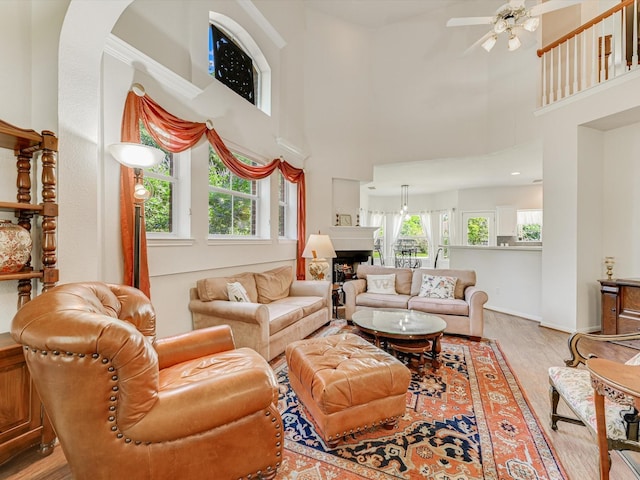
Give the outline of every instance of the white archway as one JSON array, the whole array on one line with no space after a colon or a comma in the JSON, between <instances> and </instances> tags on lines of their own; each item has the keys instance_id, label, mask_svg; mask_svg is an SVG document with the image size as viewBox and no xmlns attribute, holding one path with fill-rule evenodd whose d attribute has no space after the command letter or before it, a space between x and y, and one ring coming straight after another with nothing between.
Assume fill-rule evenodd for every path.
<instances>
[{"instance_id":1,"label":"white archway","mask_svg":"<svg viewBox=\"0 0 640 480\"><path fill-rule=\"evenodd\" d=\"M59 147L58 175L59 179L58 195L61 208L58 224L58 247L61 282L89 280L102 280L103 225L99 222L105 207L102 184L103 156L101 101L102 97L102 61L104 46L107 38L121 14L134 0L71 0L65 16L60 35L58 58L58 125ZM113 205L108 208L119 208Z\"/></svg>"}]
</instances>

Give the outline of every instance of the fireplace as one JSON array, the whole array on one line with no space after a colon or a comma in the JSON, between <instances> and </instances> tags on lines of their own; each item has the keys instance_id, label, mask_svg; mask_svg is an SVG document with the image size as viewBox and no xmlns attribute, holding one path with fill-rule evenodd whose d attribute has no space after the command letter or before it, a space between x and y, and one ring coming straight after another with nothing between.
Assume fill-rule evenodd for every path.
<instances>
[{"instance_id":1,"label":"fireplace","mask_svg":"<svg viewBox=\"0 0 640 480\"><path fill-rule=\"evenodd\" d=\"M364 263L369 264L373 264L373 250L336 250L336 258L333 258L332 279L333 283L342 283L345 281L356 277L358 265Z\"/></svg>"}]
</instances>

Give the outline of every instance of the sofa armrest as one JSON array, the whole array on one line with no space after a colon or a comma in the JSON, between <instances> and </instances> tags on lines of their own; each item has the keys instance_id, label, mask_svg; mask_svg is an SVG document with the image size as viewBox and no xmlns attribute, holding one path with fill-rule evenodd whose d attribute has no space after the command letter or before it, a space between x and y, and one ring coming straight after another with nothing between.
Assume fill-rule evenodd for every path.
<instances>
[{"instance_id":1,"label":"sofa armrest","mask_svg":"<svg viewBox=\"0 0 640 480\"><path fill-rule=\"evenodd\" d=\"M328 301L331 297L331 282L327 281L301 280L296 280L291 284L289 296L317 296L325 298Z\"/></svg>"},{"instance_id":2,"label":"sofa armrest","mask_svg":"<svg viewBox=\"0 0 640 480\"><path fill-rule=\"evenodd\" d=\"M219 325L229 325L233 332L233 336L236 347L247 347L257 351L265 358L269 358L269 311L266 305L256 303L236 302L217 300L206 302L199 300L191 300L188 307L192 313L192 321L194 329L199 329Z\"/></svg>"},{"instance_id":3,"label":"sofa armrest","mask_svg":"<svg viewBox=\"0 0 640 480\"><path fill-rule=\"evenodd\" d=\"M470 336L479 338L483 336L484 320L484 305L488 300L488 294L475 286L470 286L465 289L465 300L469 306Z\"/></svg>"},{"instance_id":4,"label":"sofa armrest","mask_svg":"<svg viewBox=\"0 0 640 480\"><path fill-rule=\"evenodd\" d=\"M356 299L357 295L366 291L366 279L357 279L345 282L342 287L343 291L345 295L345 318L350 321L355 310L356 304Z\"/></svg>"},{"instance_id":5,"label":"sofa armrest","mask_svg":"<svg viewBox=\"0 0 640 480\"><path fill-rule=\"evenodd\" d=\"M193 314L215 318L219 318L227 320L255 324L264 324L268 326L269 317L267 308L264 304L243 302L234 302L222 300L215 300L206 302L199 300L191 300L189 303L189 308ZM194 325L195 328L203 328L211 325Z\"/></svg>"},{"instance_id":6,"label":"sofa armrest","mask_svg":"<svg viewBox=\"0 0 640 480\"><path fill-rule=\"evenodd\" d=\"M182 334L164 338L157 340L155 347L158 354L159 368L162 369L182 362L228 350L233 350L235 347L231 328L227 325L222 326L217 326L196 330Z\"/></svg>"}]
</instances>

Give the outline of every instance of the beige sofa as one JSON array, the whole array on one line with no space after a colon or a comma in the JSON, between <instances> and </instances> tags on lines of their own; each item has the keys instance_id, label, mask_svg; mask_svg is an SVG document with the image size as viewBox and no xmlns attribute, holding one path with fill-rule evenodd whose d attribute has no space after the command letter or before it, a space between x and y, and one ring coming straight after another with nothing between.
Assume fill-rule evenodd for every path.
<instances>
[{"instance_id":1,"label":"beige sofa","mask_svg":"<svg viewBox=\"0 0 640 480\"><path fill-rule=\"evenodd\" d=\"M345 318L351 321L354 311L369 308L391 308L410 309L434 314L444 319L448 325L444 333L465 335L477 340L483 336L483 306L488 300L487 294L476 287L476 275L474 270L426 269L392 268L368 265L359 265L357 272L358 279L345 282L342 288L345 294ZM454 297L445 299L418 296L424 274L435 276L456 277ZM371 293L367 291L367 275L385 275L395 273L395 294Z\"/></svg>"},{"instance_id":2,"label":"beige sofa","mask_svg":"<svg viewBox=\"0 0 640 480\"><path fill-rule=\"evenodd\" d=\"M226 277L207 278L199 280L196 287L190 290L189 308L192 313L193 328L198 329L216 325L230 325L232 330L236 347L249 347L260 353L265 359L270 360L282 353L290 342L304 338L330 321L331 301L331 284L327 281L301 281L293 280L293 270L289 265L260 273L248 272ZM227 284L239 282L244 288L248 296L249 302L230 301L227 291Z\"/></svg>"}]
</instances>

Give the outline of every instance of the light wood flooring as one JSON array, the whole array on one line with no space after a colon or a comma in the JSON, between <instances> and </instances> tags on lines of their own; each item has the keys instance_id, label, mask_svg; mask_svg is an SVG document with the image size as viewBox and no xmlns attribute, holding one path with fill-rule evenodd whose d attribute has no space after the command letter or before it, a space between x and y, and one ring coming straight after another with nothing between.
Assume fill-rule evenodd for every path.
<instances>
[{"instance_id":1,"label":"light wood flooring","mask_svg":"<svg viewBox=\"0 0 640 480\"><path fill-rule=\"evenodd\" d=\"M551 365L563 365L563 360L568 358L567 338L568 334L541 327L535 322L486 310L485 315L485 337L497 340L507 360L518 379L532 407L546 431L570 480L598 480L598 454L595 441L585 427L561 422L557 431L551 431L549 424L549 404L547 370ZM72 478L59 445L49 457L41 458L34 452L27 452L0 467L0 479L15 480L67 480ZM617 453L612 452L612 463L611 480L631 480L637 478ZM638 351L629 349L621 349L616 354L621 362Z\"/></svg>"}]
</instances>

